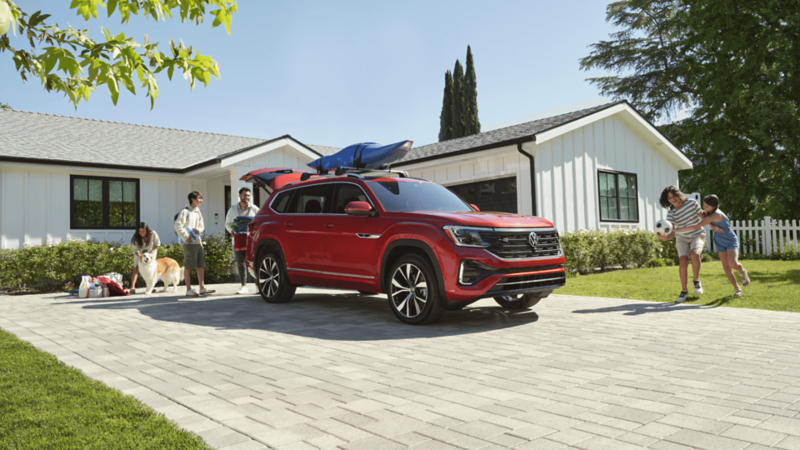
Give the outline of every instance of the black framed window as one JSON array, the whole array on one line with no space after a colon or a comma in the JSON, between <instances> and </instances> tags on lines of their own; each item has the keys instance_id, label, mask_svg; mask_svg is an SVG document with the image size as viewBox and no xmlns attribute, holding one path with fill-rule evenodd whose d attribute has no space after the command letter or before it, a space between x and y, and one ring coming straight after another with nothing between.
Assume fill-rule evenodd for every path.
<instances>
[{"instance_id":1,"label":"black framed window","mask_svg":"<svg viewBox=\"0 0 800 450\"><path fill-rule=\"evenodd\" d=\"M446 186L448 189L460 196L468 202L477 206L483 211L517 213L517 177L509 177L470 183Z\"/></svg>"},{"instance_id":2,"label":"black framed window","mask_svg":"<svg viewBox=\"0 0 800 450\"><path fill-rule=\"evenodd\" d=\"M636 174L614 172L598 171L599 196L600 210L600 219L604 221L639 222L638 211L638 191L637 178Z\"/></svg>"},{"instance_id":3,"label":"black framed window","mask_svg":"<svg viewBox=\"0 0 800 450\"><path fill-rule=\"evenodd\" d=\"M70 201L71 229L135 229L136 225L140 220L139 179L98 177L70 175Z\"/></svg>"}]
</instances>

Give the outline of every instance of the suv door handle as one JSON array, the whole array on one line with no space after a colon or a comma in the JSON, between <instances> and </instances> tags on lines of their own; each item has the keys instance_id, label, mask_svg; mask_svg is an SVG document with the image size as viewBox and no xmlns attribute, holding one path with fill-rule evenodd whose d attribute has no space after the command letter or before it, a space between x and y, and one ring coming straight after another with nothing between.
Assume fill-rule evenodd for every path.
<instances>
[{"instance_id":1,"label":"suv door handle","mask_svg":"<svg viewBox=\"0 0 800 450\"><path fill-rule=\"evenodd\" d=\"M287 227L290 227L294 224L290 222L288 222L283 224Z\"/></svg>"},{"instance_id":2,"label":"suv door handle","mask_svg":"<svg viewBox=\"0 0 800 450\"><path fill-rule=\"evenodd\" d=\"M329 228L333 228L334 226L334 224L332 223L327 223L326 222L325 227Z\"/></svg>"}]
</instances>

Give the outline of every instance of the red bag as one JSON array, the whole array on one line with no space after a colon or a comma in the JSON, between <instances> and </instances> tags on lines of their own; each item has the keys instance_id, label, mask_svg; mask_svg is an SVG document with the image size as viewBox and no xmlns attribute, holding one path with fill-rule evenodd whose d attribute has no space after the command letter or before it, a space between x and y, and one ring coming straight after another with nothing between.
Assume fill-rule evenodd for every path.
<instances>
[{"instance_id":1,"label":"red bag","mask_svg":"<svg viewBox=\"0 0 800 450\"><path fill-rule=\"evenodd\" d=\"M246 250L247 248L247 241L248 235L246 234L234 234L234 250L237 251Z\"/></svg>"},{"instance_id":2,"label":"red bag","mask_svg":"<svg viewBox=\"0 0 800 450\"><path fill-rule=\"evenodd\" d=\"M128 296L129 292L121 287L114 281L107 277L101 277L96 277L96 281L102 284L108 288L110 292L110 296Z\"/></svg>"}]
</instances>

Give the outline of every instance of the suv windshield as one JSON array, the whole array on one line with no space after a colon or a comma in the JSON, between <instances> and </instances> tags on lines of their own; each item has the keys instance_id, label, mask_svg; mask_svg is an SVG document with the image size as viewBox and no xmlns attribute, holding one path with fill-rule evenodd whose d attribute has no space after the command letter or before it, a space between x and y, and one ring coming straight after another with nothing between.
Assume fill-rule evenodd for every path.
<instances>
[{"instance_id":1,"label":"suv windshield","mask_svg":"<svg viewBox=\"0 0 800 450\"><path fill-rule=\"evenodd\" d=\"M386 181L370 182L373 191L387 212L441 211L446 212L455 212L472 211L472 208L455 194L443 186L433 183Z\"/></svg>"}]
</instances>

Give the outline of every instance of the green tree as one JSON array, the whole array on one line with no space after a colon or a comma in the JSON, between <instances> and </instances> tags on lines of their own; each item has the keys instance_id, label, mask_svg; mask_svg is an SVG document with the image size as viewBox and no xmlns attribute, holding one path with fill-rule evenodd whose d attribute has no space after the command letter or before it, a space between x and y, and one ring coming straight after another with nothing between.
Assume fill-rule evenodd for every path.
<instances>
[{"instance_id":1,"label":"green tree","mask_svg":"<svg viewBox=\"0 0 800 450\"><path fill-rule=\"evenodd\" d=\"M464 131L464 84L464 74L462 66L457 59L453 73L453 92L451 110L452 138L459 138L465 136Z\"/></svg>"},{"instance_id":2,"label":"green tree","mask_svg":"<svg viewBox=\"0 0 800 450\"><path fill-rule=\"evenodd\" d=\"M465 136L479 134L481 127L478 115L477 90L477 81L472 52L469 45L467 51L464 91L464 103L465 107L464 118Z\"/></svg>"},{"instance_id":3,"label":"green tree","mask_svg":"<svg viewBox=\"0 0 800 450\"><path fill-rule=\"evenodd\" d=\"M141 44L122 33L115 35L109 30L102 29L103 39L97 41L89 37L89 30L62 29L56 24L47 24L50 15L38 11L31 14L19 8L10 0L0 0L11 8L12 19L11 28L30 46L26 48L12 48L8 33L0 37L0 52L9 52L23 81L36 76L48 92L62 92L76 108L81 100L87 101L97 87L104 85L108 88L113 104L117 103L121 85L135 95L135 79L145 88L153 106L159 92L155 75L165 70L171 81L175 69L181 70L193 90L197 80L207 85L212 76L219 78L219 64L209 56L201 56L199 52L181 42L177 44L170 39L168 52L163 53L158 50L158 43L151 43L147 34ZM237 10L236 2L231 0L110 0L106 4L99 0L72 0L70 8L86 21L97 18L98 10L105 9L109 17L118 11L122 23L128 23L131 16L140 14L160 21L173 18L173 11L180 15L181 21L191 20L200 25L207 13L215 17L211 28L224 24L229 35L232 16Z\"/></svg>"},{"instance_id":4,"label":"green tree","mask_svg":"<svg viewBox=\"0 0 800 450\"><path fill-rule=\"evenodd\" d=\"M453 90L453 80L451 72L447 71L445 75L445 81L442 110L440 116L440 129L438 138L440 142L452 139L453 138L452 125L452 112Z\"/></svg>"},{"instance_id":5,"label":"green tree","mask_svg":"<svg viewBox=\"0 0 800 450\"><path fill-rule=\"evenodd\" d=\"M0 109L12 109L10 105L2 102L0 102Z\"/></svg>"},{"instance_id":6,"label":"green tree","mask_svg":"<svg viewBox=\"0 0 800 450\"><path fill-rule=\"evenodd\" d=\"M607 19L622 30L611 35L611 40L594 44L590 55L580 60L583 70L600 68L617 73L613 76L589 78L603 93L616 99L628 99L648 120L665 122L659 128L678 145L695 164L694 169L680 172L682 189L721 196L722 208L736 219L758 218L768 215L778 218L800 218L800 118L797 113L800 99L800 28L800 6L794 0L753 0L746 2L730 0L624 0L611 3L607 8ZM680 110L689 113L685 119L670 121Z\"/></svg>"}]
</instances>

